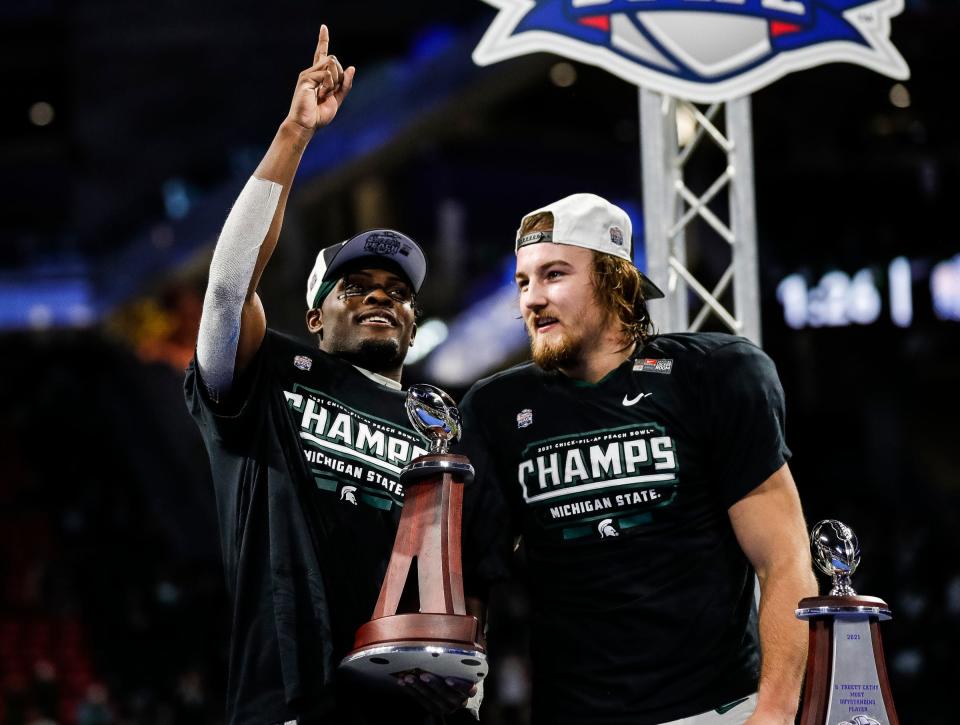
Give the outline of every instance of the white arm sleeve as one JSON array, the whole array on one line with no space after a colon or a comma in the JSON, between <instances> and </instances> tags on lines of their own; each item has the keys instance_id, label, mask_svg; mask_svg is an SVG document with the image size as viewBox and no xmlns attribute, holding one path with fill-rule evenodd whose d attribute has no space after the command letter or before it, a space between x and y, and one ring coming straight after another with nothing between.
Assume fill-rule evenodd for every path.
<instances>
[{"instance_id":1,"label":"white arm sleeve","mask_svg":"<svg viewBox=\"0 0 960 725\"><path fill-rule=\"evenodd\" d=\"M233 380L240 329L242 307L251 281L261 246L273 219L282 190L282 185L251 176L238 197L227 218L217 243L210 267L208 286L205 295L197 343L197 364L211 399L217 401L230 390Z\"/></svg>"}]
</instances>

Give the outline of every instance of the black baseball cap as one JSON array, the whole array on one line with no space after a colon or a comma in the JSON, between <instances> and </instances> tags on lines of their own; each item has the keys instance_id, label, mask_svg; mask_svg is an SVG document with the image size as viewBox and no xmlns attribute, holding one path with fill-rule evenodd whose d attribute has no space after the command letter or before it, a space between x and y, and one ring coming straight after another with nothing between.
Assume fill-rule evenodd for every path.
<instances>
[{"instance_id":1,"label":"black baseball cap","mask_svg":"<svg viewBox=\"0 0 960 725\"><path fill-rule=\"evenodd\" d=\"M324 283L337 281L347 266L359 261L369 259L372 267L388 262L386 266L398 268L407 278L415 293L419 292L426 275L426 258L420 246L408 236L390 229L373 229L361 233L345 241L325 248L319 252L307 283L306 300L309 310L319 306L331 288Z\"/></svg>"}]
</instances>

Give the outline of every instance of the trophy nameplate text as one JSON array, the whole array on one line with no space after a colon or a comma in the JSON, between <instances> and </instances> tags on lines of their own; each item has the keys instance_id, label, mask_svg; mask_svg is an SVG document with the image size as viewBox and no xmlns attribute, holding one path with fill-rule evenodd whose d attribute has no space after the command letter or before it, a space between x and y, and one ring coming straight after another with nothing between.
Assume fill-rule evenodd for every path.
<instances>
[{"instance_id":1,"label":"trophy nameplate text","mask_svg":"<svg viewBox=\"0 0 960 725\"><path fill-rule=\"evenodd\" d=\"M472 480L474 471L467 457L448 453L449 445L460 438L460 415L453 401L446 393L430 385L413 385L407 393L406 410L413 425L430 443L430 454L413 459L399 477L404 489L404 504L391 557L372 619L357 630L353 650L341 662L340 668L368 679L390 681L407 672L420 671L477 682L488 672L485 648L481 645L478 618L466 613L461 562L461 521L464 484ZM414 561L416 566L419 595L419 612L397 613Z\"/></svg>"},{"instance_id":2,"label":"trophy nameplate text","mask_svg":"<svg viewBox=\"0 0 960 725\"><path fill-rule=\"evenodd\" d=\"M822 572L833 577L833 586L828 596L806 597L798 603L797 618L809 620L809 650L800 725L899 725L890 688L878 623L892 618L887 604L879 598L857 595L849 582L860 561L860 548L854 532L840 521L824 520L812 529L811 541L814 560Z\"/></svg>"}]
</instances>

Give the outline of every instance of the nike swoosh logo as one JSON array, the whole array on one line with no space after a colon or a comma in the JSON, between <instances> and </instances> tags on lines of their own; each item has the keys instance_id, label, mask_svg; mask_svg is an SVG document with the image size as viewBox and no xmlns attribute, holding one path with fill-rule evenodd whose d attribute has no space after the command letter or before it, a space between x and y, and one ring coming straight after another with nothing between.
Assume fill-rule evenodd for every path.
<instances>
[{"instance_id":1,"label":"nike swoosh logo","mask_svg":"<svg viewBox=\"0 0 960 725\"><path fill-rule=\"evenodd\" d=\"M728 712L749 699L749 697L744 697L742 698L717 708L715 710L718 714L722 715Z\"/></svg>"},{"instance_id":2,"label":"nike swoosh logo","mask_svg":"<svg viewBox=\"0 0 960 725\"><path fill-rule=\"evenodd\" d=\"M625 395L622 402L623 405L628 407L635 404L644 398L649 397L653 394L651 393L642 393L631 399L628 395Z\"/></svg>"}]
</instances>

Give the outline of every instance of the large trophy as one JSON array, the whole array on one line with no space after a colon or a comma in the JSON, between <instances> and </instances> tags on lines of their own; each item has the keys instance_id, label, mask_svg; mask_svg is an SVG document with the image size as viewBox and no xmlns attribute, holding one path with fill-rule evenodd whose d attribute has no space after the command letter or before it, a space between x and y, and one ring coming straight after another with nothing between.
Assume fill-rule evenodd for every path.
<instances>
[{"instance_id":1,"label":"large trophy","mask_svg":"<svg viewBox=\"0 0 960 725\"><path fill-rule=\"evenodd\" d=\"M485 650L478 642L480 633L477 617L466 615L461 562L461 522L463 485L473 479L474 470L466 457L448 453L450 443L460 439L460 416L453 400L443 391L430 385L412 385L408 392L405 406L412 424L429 443L430 454L416 458L402 471L400 480L404 488L404 504L395 543L372 619L357 630L353 650L341 661L341 668L370 680L392 681L404 673L420 671L477 682L488 672ZM420 611L397 613L412 566L416 568Z\"/></svg>"},{"instance_id":2,"label":"large trophy","mask_svg":"<svg viewBox=\"0 0 960 725\"><path fill-rule=\"evenodd\" d=\"M796 616L810 623L809 649L803 707L799 725L899 725L889 683L878 623L890 619L891 614L887 604L879 598L857 595L849 582L860 561L859 544L853 530L835 519L818 522L811 534L813 557L820 570L834 578L829 595L805 598L799 602Z\"/></svg>"}]
</instances>

